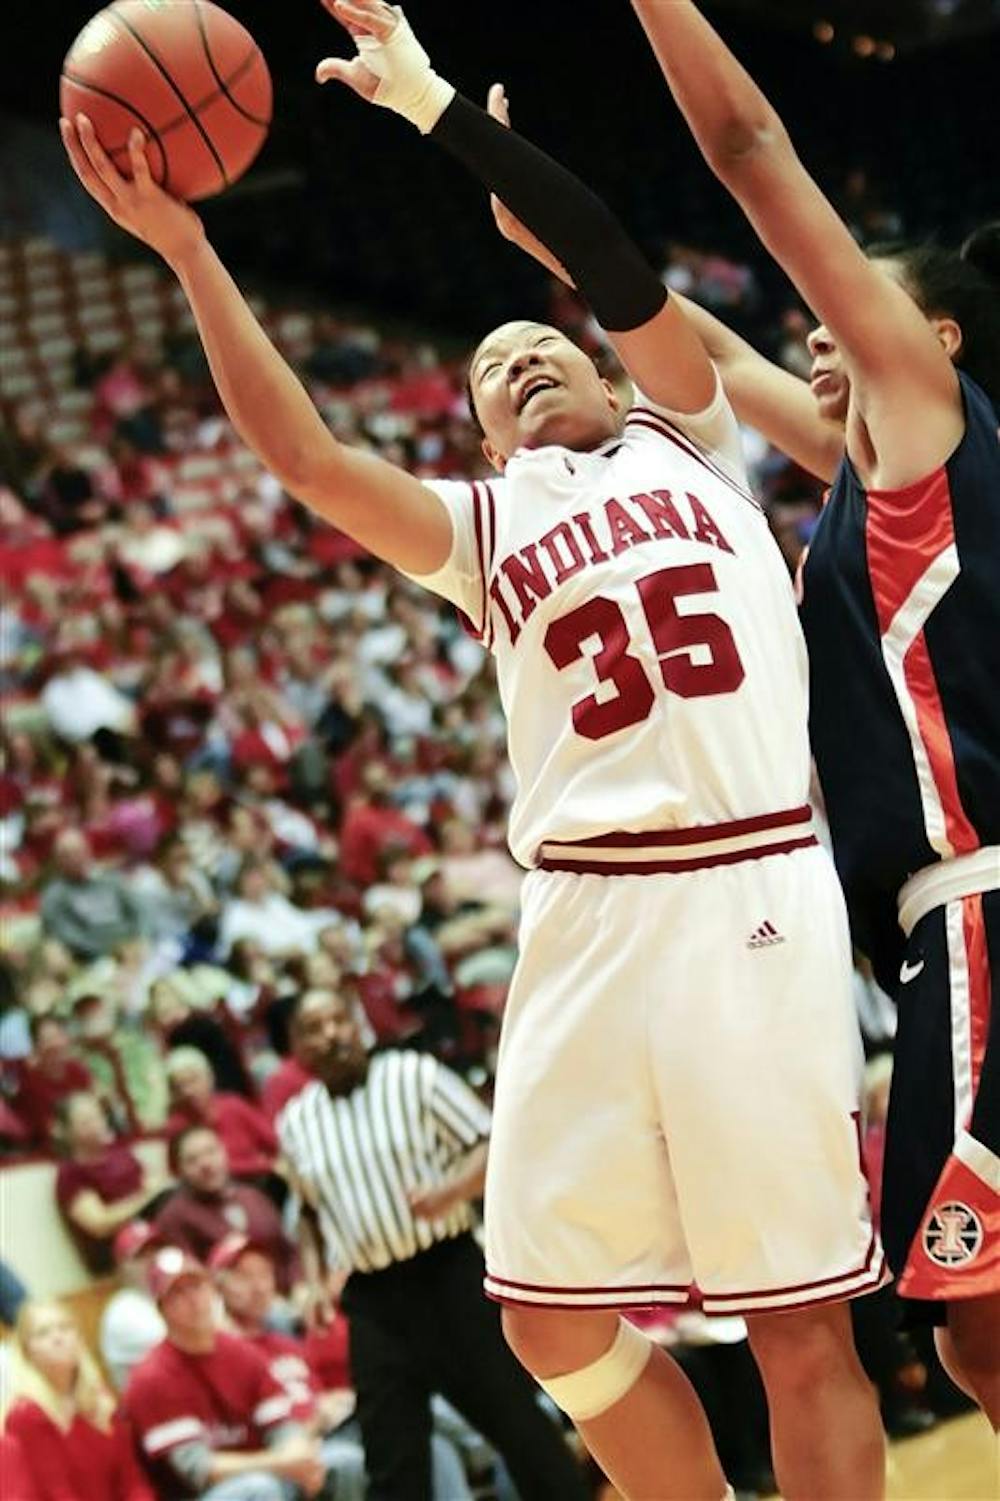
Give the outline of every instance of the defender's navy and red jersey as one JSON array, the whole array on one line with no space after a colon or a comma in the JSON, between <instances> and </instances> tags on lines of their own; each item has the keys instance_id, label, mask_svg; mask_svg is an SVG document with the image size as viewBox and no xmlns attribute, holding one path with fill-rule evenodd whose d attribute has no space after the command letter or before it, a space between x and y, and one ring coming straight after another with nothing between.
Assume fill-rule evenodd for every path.
<instances>
[{"instance_id":1,"label":"defender's navy and red jersey","mask_svg":"<svg viewBox=\"0 0 1000 1501\"><path fill-rule=\"evenodd\" d=\"M896 894L913 871L1000 841L1000 440L997 411L978 385L959 374L967 424L964 437L948 461L926 478L897 492L866 491L849 461L844 460L814 536L804 571L803 623L811 658L811 737L830 820L837 864L848 897L856 941L871 956L883 986L894 986L903 944L896 917Z\"/></svg>"}]
</instances>

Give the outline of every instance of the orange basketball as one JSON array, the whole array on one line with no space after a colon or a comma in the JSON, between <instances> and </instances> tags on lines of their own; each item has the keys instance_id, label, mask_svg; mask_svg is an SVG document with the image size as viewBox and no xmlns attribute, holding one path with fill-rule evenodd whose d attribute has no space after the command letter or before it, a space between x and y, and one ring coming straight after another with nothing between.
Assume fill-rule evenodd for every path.
<instances>
[{"instance_id":1,"label":"orange basketball","mask_svg":"<svg viewBox=\"0 0 1000 1501\"><path fill-rule=\"evenodd\" d=\"M72 121L79 112L90 116L101 144L124 175L130 175L127 141L136 124L145 132L153 178L174 196L192 201L217 194L240 177L256 157L266 137L272 114L272 86L266 63L253 38L240 23L209 0L118 0L92 18L75 40L63 63L60 88L60 112Z\"/></svg>"}]
</instances>

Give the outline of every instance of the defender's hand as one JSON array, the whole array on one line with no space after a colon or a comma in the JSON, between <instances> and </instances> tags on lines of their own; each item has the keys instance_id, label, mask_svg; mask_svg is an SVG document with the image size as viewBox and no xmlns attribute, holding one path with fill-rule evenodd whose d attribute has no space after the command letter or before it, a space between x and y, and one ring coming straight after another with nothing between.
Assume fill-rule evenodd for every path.
<instances>
[{"instance_id":1,"label":"defender's hand","mask_svg":"<svg viewBox=\"0 0 1000 1501\"><path fill-rule=\"evenodd\" d=\"M430 132L454 96L454 89L433 71L428 55L415 36L401 8L388 5L384 0L322 0L325 9L347 29L359 52L355 59L327 58L317 66L315 77L320 84L333 80L345 83L361 98L402 115L426 134Z\"/></svg>"},{"instance_id":2,"label":"defender's hand","mask_svg":"<svg viewBox=\"0 0 1000 1501\"><path fill-rule=\"evenodd\" d=\"M153 248L171 265L183 257L204 238L204 229L199 218L189 206L173 198L154 183L141 130L134 128L129 137L128 148L133 177L131 182L119 172L99 142L92 123L87 116L78 113L74 123L65 118L60 119L60 133L74 170L86 190L118 225Z\"/></svg>"}]
</instances>

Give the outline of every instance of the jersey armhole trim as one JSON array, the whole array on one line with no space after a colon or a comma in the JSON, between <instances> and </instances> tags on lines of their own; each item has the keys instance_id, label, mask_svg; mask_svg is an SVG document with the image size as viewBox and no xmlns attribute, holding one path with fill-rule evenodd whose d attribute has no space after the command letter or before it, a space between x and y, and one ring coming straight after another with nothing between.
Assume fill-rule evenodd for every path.
<instances>
[{"instance_id":1,"label":"jersey armhole trim","mask_svg":"<svg viewBox=\"0 0 1000 1501\"><path fill-rule=\"evenodd\" d=\"M724 482L756 510L763 514L763 508L751 492L739 484L732 475L714 461L689 438L678 430L661 414L649 408L633 406L625 421L625 428L632 426L646 428L667 439L705 467L717 478Z\"/></svg>"},{"instance_id":2,"label":"jersey armhole trim","mask_svg":"<svg viewBox=\"0 0 1000 1501\"><path fill-rule=\"evenodd\" d=\"M477 626L463 610L458 610L459 618L467 633L489 650L493 640L489 590L496 539L496 518L494 497L489 481L472 481L470 485L473 501L473 516L476 550L481 582L481 602L480 615L481 625Z\"/></svg>"}]
</instances>

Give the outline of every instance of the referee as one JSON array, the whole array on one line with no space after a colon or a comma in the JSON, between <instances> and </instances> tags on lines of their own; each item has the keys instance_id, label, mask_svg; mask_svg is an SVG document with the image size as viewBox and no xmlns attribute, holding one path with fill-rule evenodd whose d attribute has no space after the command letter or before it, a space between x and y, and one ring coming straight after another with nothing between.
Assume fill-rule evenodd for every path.
<instances>
[{"instance_id":1,"label":"referee","mask_svg":"<svg viewBox=\"0 0 1000 1501\"><path fill-rule=\"evenodd\" d=\"M303 994L290 1020L299 1053L309 1055L317 1080L289 1102L278 1119L279 1135L303 1209L299 1222L304 1266L317 1310L322 1310L328 1273L347 1275L340 1302L349 1319L351 1364L369 1478L369 1501L431 1501L430 1394L440 1391L496 1448L506 1461L522 1501L583 1501L589 1490L559 1430L536 1403L537 1391L504 1343L497 1309L482 1293L484 1261L472 1234L472 1201L483 1192L490 1115L472 1091L432 1055L406 1050L367 1056L353 1004L327 989Z\"/></svg>"}]
</instances>

